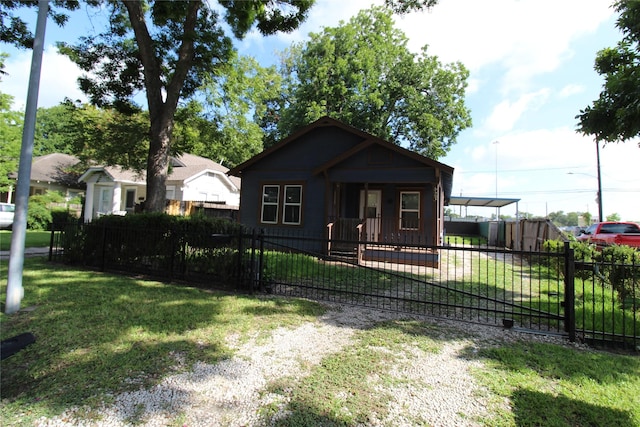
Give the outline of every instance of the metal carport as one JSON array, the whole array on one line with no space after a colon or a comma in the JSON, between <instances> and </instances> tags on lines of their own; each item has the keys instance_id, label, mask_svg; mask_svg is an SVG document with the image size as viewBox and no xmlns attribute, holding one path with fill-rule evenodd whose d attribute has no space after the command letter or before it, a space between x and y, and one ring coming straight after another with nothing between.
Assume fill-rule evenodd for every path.
<instances>
[{"instance_id":1,"label":"metal carport","mask_svg":"<svg viewBox=\"0 0 640 427\"><path fill-rule=\"evenodd\" d=\"M450 197L448 205L459 206L466 206L464 207L472 206L477 207L500 208L515 203L516 205L516 223L519 223L519 210L518 203L521 199L508 198L486 197L475 197L454 196ZM519 227L516 227L516 241L519 241ZM498 215L496 215L496 220L499 221Z\"/></svg>"}]
</instances>

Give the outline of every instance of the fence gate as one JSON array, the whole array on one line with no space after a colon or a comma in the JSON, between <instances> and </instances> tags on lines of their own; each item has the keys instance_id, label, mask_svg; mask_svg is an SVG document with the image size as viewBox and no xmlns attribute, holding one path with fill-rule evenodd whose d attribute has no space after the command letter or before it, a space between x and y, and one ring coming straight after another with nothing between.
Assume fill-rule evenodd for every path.
<instances>
[{"instance_id":1,"label":"fence gate","mask_svg":"<svg viewBox=\"0 0 640 427\"><path fill-rule=\"evenodd\" d=\"M327 246L327 241L289 236L262 234L259 239L262 249L259 256L260 273L257 277L261 288L274 294L364 306L379 309L455 319L549 333L573 334L566 329L564 254L528 253L491 248L447 246L428 248L439 255L439 268L388 262L382 257L375 261L366 261L327 256L320 249ZM397 251L414 251L425 247L405 244L401 247L376 244L378 252L389 252L389 261Z\"/></svg>"}]
</instances>

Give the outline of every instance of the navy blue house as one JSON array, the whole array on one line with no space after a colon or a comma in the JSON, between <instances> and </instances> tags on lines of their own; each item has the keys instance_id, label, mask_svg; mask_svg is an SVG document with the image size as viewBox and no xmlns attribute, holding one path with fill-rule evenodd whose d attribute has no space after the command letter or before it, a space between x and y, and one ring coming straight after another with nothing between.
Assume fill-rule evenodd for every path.
<instances>
[{"instance_id":1,"label":"navy blue house","mask_svg":"<svg viewBox=\"0 0 640 427\"><path fill-rule=\"evenodd\" d=\"M375 258L375 248L387 244L396 245L396 251L404 245L418 243L426 247L440 245L443 239L444 209L451 195L453 168L428 158L328 117L323 117L227 172L242 179L239 221L249 227L262 228L269 232L298 230L305 235L334 241L322 244L316 249L323 254L350 246L348 242L367 242L367 248L360 256L371 259Z\"/></svg>"}]
</instances>

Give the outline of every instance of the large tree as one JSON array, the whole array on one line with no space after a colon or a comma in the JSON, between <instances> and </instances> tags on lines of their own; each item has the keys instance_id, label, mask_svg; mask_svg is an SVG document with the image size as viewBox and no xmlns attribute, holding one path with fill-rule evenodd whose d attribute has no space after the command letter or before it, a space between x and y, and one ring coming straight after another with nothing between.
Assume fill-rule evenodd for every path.
<instances>
[{"instance_id":1,"label":"large tree","mask_svg":"<svg viewBox=\"0 0 640 427\"><path fill-rule=\"evenodd\" d=\"M59 48L88 73L80 82L81 89L88 94L92 103L100 107L113 107L123 112L136 113L141 109L133 100L137 93L144 91L150 120L149 145L147 164L147 200L145 206L150 211L164 210L165 184L178 102L193 95L205 76L211 75L220 66L226 63L232 50L231 39L224 34L222 21L215 10L202 0L176 1L144 0L87 0L88 5L102 7L109 17L109 27L103 33L82 38L78 44L59 43ZM235 37L241 38L254 27L264 35L296 29L304 19L314 0L218 0L219 8L224 14L224 19ZM31 47L33 37L19 17L12 12L20 6L34 6L36 2L25 0L12 0L0 3L0 31L5 41L24 47ZM387 4L400 13L432 6L438 0L385 0ZM79 2L72 0L54 0L48 4L53 7L49 14L61 25L66 21L66 16L53 8L78 9Z\"/></svg>"},{"instance_id":2,"label":"large tree","mask_svg":"<svg viewBox=\"0 0 640 427\"><path fill-rule=\"evenodd\" d=\"M598 99L581 111L576 117L579 121L578 131L586 135L593 135L597 142L612 142L625 141L640 135L640 2L636 0L619 0L614 3L615 10L620 13L616 26L624 33L623 39L614 47L604 49L598 52L595 62L595 70L606 79Z\"/></svg>"},{"instance_id":3,"label":"large tree","mask_svg":"<svg viewBox=\"0 0 640 427\"><path fill-rule=\"evenodd\" d=\"M23 121L23 114L11 110L13 99L10 95L0 93L0 141L2 141L2 150L0 150L0 193L5 193L10 191L11 187L15 185L15 179L10 177L17 169L19 163Z\"/></svg>"},{"instance_id":4,"label":"large tree","mask_svg":"<svg viewBox=\"0 0 640 427\"><path fill-rule=\"evenodd\" d=\"M2 141L2 150L0 150L0 193L8 193L14 184L14 179L10 178L10 174L14 173L17 169L20 156L21 138L23 123L23 116L19 113L11 110L13 102L13 97L9 95L0 92L0 141ZM0 70L1 70L8 55L0 53ZM0 73L0 82L2 77Z\"/></svg>"},{"instance_id":5,"label":"large tree","mask_svg":"<svg viewBox=\"0 0 640 427\"><path fill-rule=\"evenodd\" d=\"M236 56L230 60L219 75L207 78L203 83L202 89L205 101L203 104L191 102L188 108L180 110L176 117L176 144L179 149L213 159L229 167L233 167L263 150L263 132L259 125L251 120L252 114L262 115L266 107L267 100L276 96L280 92L281 78L274 67L261 67L254 58L246 56Z\"/></svg>"},{"instance_id":6,"label":"large tree","mask_svg":"<svg viewBox=\"0 0 640 427\"><path fill-rule=\"evenodd\" d=\"M92 103L101 107L112 106L121 111L135 112L139 108L132 99L140 90L145 92L150 122L149 151L147 162L147 197L145 208L151 211L163 211L165 204L165 188L175 115L180 99L192 96L205 77L213 73L228 61L232 52L231 39L225 35L218 13L201 0L179 1L148 1L108 1L103 6L110 8L110 28L96 37L84 37L77 45L61 44L59 48L84 70L93 74L82 77L80 88L89 95ZM255 25L262 34L294 30L304 19L314 0L258 0L248 1L220 1L227 22L236 37L242 37Z\"/></svg>"},{"instance_id":7,"label":"large tree","mask_svg":"<svg viewBox=\"0 0 640 427\"><path fill-rule=\"evenodd\" d=\"M426 46L418 55L409 51L405 34L394 26L391 10L375 7L361 12L347 23L310 35L309 42L295 45L283 54L281 70L286 83L281 97L273 100L263 122L265 130L271 133L270 142L279 139L323 115L328 115L380 137L403 145L430 158L437 159L447 153L460 131L471 125L470 114L464 103L468 72L461 63L441 64L437 57L428 55Z\"/></svg>"}]
</instances>

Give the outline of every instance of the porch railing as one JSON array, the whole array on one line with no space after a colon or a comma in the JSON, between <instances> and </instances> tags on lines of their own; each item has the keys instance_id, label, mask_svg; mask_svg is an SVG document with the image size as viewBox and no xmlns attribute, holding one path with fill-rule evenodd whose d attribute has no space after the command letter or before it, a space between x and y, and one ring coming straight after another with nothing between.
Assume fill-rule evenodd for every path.
<instances>
[{"instance_id":1,"label":"porch railing","mask_svg":"<svg viewBox=\"0 0 640 427\"><path fill-rule=\"evenodd\" d=\"M335 251L351 251L358 254L358 260L368 245L395 245L399 248L408 245L436 245L437 243L420 225L418 220L413 220L394 218L388 219L378 218L333 218L327 225L327 253L331 254Z\"/></svg>"}]
</instances>

